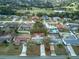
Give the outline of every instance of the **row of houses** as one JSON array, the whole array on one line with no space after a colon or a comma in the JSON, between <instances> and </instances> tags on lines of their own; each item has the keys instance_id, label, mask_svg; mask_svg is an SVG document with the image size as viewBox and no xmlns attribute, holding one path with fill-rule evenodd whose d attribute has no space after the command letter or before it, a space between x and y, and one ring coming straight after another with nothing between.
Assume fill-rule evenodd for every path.
<instances>
[{"instance_id":1,"label":"row of houses","mask_svg":"<svg viewBox=\"0 0 79 59\"><path fill-rule=\"evenodd\" d=\"M12 40L13 40L15 44L19 45L20 43L25 41L32 40L37 42L41 42L42 41L44 37L43 33L35 33L32 35L30 35L30 31L29 31L32 27L34 23L23 23L19 24L15 23L2 23L1 25L0 23L0 28L5 28L6 31L6 28L18 28L18 32L22 34L15 36ZM48 29L49 33L59 33L59 29L60 30L64 28L64 25L61 23L51 23L50 25L50 22L43 21L45 22L43 23ZM32 18L34 19L33 20L37 19L39 17L36 16ZM7 40L6 38L4 39ZM7 36L3 36L5 37ZM11 40L11 38L9 39ZM47 19L47 16L46 17ZM1 36L0 35L0 37L1 37ZM11 37L12 37L12 36L11 35Z\"/></svg>"}]
</instances>

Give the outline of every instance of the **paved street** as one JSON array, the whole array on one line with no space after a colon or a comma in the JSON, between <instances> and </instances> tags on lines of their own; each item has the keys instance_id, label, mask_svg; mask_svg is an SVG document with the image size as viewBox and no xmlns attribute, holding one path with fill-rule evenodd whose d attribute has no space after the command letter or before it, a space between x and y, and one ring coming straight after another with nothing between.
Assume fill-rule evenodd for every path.
<instances>
[{"instance_id":1,"label":"paved street","mask_svg":"<svg viewBox=\"0 0 79 59\"><path fill-rule=\"evenodd\" d=\"M65 56L61 56L53 57L55 56L51 57L50 56L40 57L25 57L13 56L0 56L0 59L67 59L67 57ZM73 59L79 59L79 56L75 57L70 57Z\"/></svg>"}]
</instances>

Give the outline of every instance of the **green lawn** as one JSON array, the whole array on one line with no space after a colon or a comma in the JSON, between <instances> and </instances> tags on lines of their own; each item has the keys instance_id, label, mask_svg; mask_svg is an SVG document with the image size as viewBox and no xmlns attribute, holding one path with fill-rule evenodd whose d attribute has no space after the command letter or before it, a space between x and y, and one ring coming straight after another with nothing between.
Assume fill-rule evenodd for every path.
<instances>
[{"instance_id":1,"label":"green lawn","mask_svg":"<svg viewBox=\"0 0 79 59\"><path fill-rule=\"evenodd\" d=\"M40 54L40 45L34 44L33 43L27 46L27 53L25 53L29 56L39 56Z\"/></svg>"},{"instance_id":2,"label":"green lawn","mask_svg":"<svg viewBox=\"0 0 79 59\"><path fill-rule=\"evenodd\" d=\"M60 46L60 47L56 45L55 46L55 51L56 55L67 55L67 54L66 50L64 46Z\"/></svg>"},{"instance_id":3,"label":"green lawn","mask_svg":"<svg viewBox=\"0 0 79 59\"><path fill-rule=\"evenodd\" d=\"M53 13L53 10L50 8L45 8L47 9L43 8L42 9L40 8L32 7L32 10L21 10L17 10L17 12L24 12L22 11L27 12L28 11L32 14L35 13L36 14L41 12L42 13L47 13L48 14Z\"/></svg>"},{"instance_id":4,"label":"green lawn","mask_svg":"<svg viewBox=\"0 0 79 59\"><path fill-rule=\"evenodd\" d=\"M6 55L6 50L7 46L6 46L3 44L4 45L0 44L0 55Z\"/></svg>"},{"instance_id":5,"label":"green lawn","mask_svg":"<svg viewBox=\"0 0 79 59\"><path fill-rule=\"evenodd\" d=\"M47 46L45 45L45 51L47 56L50 56L51 53L51 51L50 51L50 45L47 45ZM49 46L47 47L47 46Z\"/></svg>"},{"instance_id":6,"label":"green lawn","mask_svg":"<svg viewBox=\"0 0 79 59\"><path fill-rule=\"evenodd\" d=\"M53 13L53 10L47 9L48 10L44 9L41 9L37 8L39 9L30 10L31 13L36 13L36 14L41 12L42 13L47 13L48 14Z\"/></svg>"},{"instance_id":7,"label":"green lawn","mask_svg":"<svg viewBox=\"0 0 79 59\"><path fill-rule=\"evenodd\" d=\"M79 55L79 46L72 46L76 54Z\"/></svg>"},{"instance_id":8,"label":"green lawn","mask_svg":"<svg viewBox=\"0 0 79 59\"><path fill-rule=\"evenodd\" d=\"M19 46L16 46L12 44L8 46L4 45L0 45L0 55L19 55L20 54L20 50Z\"/></svg>"},{"instance_id":9,"label":"green lawn","mask_svg":"<svg viewBox=\"0 0 79 59\"><path fill-rule=\"evenodd\" d=\"M64 29L60 30L60 32L69 32L69 30L67 29Z\"/></svg>"}]
</instances>

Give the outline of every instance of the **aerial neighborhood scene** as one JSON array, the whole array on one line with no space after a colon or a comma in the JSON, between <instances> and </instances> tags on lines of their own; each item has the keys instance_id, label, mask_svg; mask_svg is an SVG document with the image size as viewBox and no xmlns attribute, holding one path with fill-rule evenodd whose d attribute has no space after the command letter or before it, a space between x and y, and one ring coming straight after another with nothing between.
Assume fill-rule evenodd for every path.
<instances>
[{"instance_id":1,"label":"aerial neighborhood scene","mask_svg":"<svg viewBox=\"0 0 79 59\"><path fill-rule=\"evenodd\" d=\"M0 57L1 55L16 56L45 56L43 57L50 56L54 57L61 56L66 56L63 58L68 59L72 59L72 57L78 57L77 59L79 59L79 28L79 0L0 0Z\"/></svg>"}]
</instances>

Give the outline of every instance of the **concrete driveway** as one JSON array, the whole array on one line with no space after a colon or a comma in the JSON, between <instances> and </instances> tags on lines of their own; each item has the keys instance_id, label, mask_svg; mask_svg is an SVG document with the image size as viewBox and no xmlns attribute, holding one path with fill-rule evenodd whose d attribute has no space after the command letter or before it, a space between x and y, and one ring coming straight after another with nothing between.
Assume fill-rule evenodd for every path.
<instances>
[{"instance_id":1,"label":"concrete driveway","mask_svg":"<svg viewBox=\"0 0 79 59\"><path fill-rule=\"evenodd\" d=\"M41 46L40 44L40 56L46 56L45 51L45 47L43 43Z\"/></svg>"},{"instance_id":2,"label":"concrete driveway","mask_svg":"<svg viewBox=\"0 0 79 59\"><path fill-rule=\"evenodd\" d=\"M26 53L27 50L26 43L23 43L22 47L23 45L22 50L22 51L20 55L21 56L27 56Z\"/></svg>"}]
</instances>

